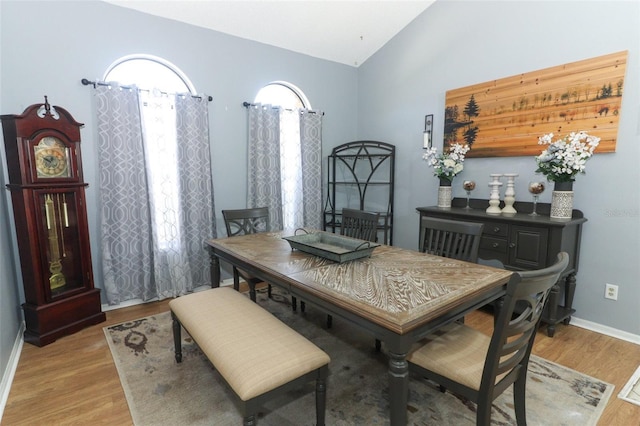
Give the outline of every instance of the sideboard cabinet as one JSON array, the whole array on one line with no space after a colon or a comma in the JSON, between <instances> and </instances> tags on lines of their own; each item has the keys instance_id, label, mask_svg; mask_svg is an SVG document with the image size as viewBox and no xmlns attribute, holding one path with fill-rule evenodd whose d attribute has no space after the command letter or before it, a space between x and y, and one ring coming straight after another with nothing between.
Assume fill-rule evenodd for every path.
<instances>
[{"instance_id":1,"label":"sideboard cabinet","mask_svg":"<svg viewBox=\"0 0 640 426\"><path fill-rule=\"evenodd\" d=\"M575 311L572 307L576 284L576 276L578 269L582 224L587 221L580 210L573 210L572 219L552 219L549 215L550 204L538 203L538 216L529 216L533 204L524 202L513 204L518 213L508 215L504 214L487 214L488 200L471 200L470 209L465 209L466 199L455 198L451 208L423 207L417 208L421 218L425 216L484 223L484 227L479 250L479 259L497 259L509 270L531 270L544 268L553 264L559 252L564 251L570 255L570 263L558 282L552 288L542 321L548 324L547 332L552 338L556 324L563 322L567 325ZM561 290L564 290L564 301L561 301Z\"/></svg>"}]
</instances>

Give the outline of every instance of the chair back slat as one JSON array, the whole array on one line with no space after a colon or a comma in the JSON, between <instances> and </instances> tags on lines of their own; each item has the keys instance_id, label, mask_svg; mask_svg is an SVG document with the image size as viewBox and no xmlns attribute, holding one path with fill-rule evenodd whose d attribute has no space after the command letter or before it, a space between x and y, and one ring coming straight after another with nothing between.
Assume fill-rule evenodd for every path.
<instances>
[{"instance_id":1,"label":"chair back slat","mask_svg":"<svg viewBox=\"0 0 640 426\"><path fill-rule=\"evenodd\" d=\"M368 212L360 210L344 208L342 211L342 217L340 233L342 235L367 241L376 242L380 213Z\"/></svg>"},{"instance_id":2,"label":"chair back slat","mask_svg":"<svg viewBox=\"0 0 640 426\"><path fill-rule=\"evenodd\" d=\"M480 241L484 224L478 223L428 217L422 217L421 222L419 248L420 252L439 256L473 262L477 262Z\"/></svg>"},{"instance_id":3,"label":"chair back slat","mask_svg":"<svg viewBox=\"0 0 640 426\"><path fill-rule=\"evenodd\" d=\"M223 215L227 232L227 237L236 236L270 231L269 211L267 207L261 207L259 208L240 209L228 210L222 210Z\"/></svg>"}]
</instances>

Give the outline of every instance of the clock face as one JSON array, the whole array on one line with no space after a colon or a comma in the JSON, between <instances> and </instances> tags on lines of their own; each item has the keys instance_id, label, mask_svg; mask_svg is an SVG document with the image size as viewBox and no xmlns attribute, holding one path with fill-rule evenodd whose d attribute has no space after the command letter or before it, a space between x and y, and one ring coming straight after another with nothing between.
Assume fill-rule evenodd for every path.
<instances>
[{"instance_id":1,"label":"clock face","mask_svg":"<svg viewBox=\"0 0 640 426\"><path fill-rule=\"evenodd\" d=\"M43 137L40 141L34 148L34 153L37 176L39 178L71 177L70 170L69 150L66 146L60 139L53 137Z\"/></svg>"}]
</instances>

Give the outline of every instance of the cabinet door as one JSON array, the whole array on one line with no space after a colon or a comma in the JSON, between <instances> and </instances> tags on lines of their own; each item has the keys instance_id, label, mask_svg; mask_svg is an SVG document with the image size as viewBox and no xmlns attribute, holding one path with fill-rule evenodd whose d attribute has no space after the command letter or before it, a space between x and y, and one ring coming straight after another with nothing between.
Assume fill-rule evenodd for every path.
<instances>
[{"instance_id":1,"label":"cabinet door","mask_svg":"<svg viewBox=\"0 0 640 426\"><path fill-rule=\"evenodd\" d=\"M512 224L510 228L509 247L509 260L508 264L518 269L531 270L544 268L546 266L548 237L548 229L544 228L522 226Z\"/></svg>"}]
</instances>

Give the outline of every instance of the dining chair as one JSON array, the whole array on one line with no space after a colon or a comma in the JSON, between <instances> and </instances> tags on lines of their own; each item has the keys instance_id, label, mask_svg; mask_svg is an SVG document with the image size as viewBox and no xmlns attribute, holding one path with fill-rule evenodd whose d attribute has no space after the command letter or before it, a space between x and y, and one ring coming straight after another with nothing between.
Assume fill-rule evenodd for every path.
<instances>
[{"instance_id":1,"label":"dining chair","mask_svg":"<svg viewBox=\"0 0 640 426\"><path fill-rule=\"evenodd\" d=\"M222 210L228 238L230 237L270 231L269 209L266 206L257 208ZM256 295L255 288L257 284L264 282L260 279L252 276L245 271L240 270L233 266L234 290L239 291L239 280L240 276L246 281L249 287L251 301L256 301ZM272 296L272 287L268 283L268 297Z\"/></svg>"},{"instance_id":2,"label":"dining chair","mask_svg":"<svg viewBox=\"0 0 640 426\"><path fill-rule=\"evenodd\" d=\"M342 235L367 241L376 242L380 215L380 212L369 212L362 210L342 208L340 234ZM332 317L329 313L327 316L327 328L332 328ZM304 312L305 308L305 303L301 300L301 311ZM295 298L293 303L295 307Z\"/></svg>"},{"instance_id":3,"label":"dining chair","mask_svg":"<svg viewBox=\"0 0 640 426\"><path fill-rule=\"evenodd\" d=\"M484 224L483 223L469 222L430 217L422 217L420 229L419 250L424 253L476 263L478 258L478 252Z\"/></svg>"},{"instance_id":4,"label":"dining chair","mask_svg":"<svg viewBox=\"0 0 640 426\"><path fill-rule=\"evenodd\" d=\"M380 213L369 212L361 210L347 208L343 208L341 221L340 234L343 235L367 241L377 242L377 235Z\"/></svg>"},{"instance_id":5,"label":"dining chair","mask_svg":"<svg viewBox=\"0 0 640 426\"><path fill-rule=\"evenodd\" d=\"M480 223L460 221L429 217L422 217L421 221L419 243L419 251L424 253L476 263L478 258L479 246L484 224ZM376 339L375 344L376 351L381 351L381 344L380 340ZM464 318L460 318L459 321L464 323Z\"/></svg>"},{"instance_id":6,"label":"dining chair","mask_svg":"<svg viewBox=\"0 0 640 426\"><path fill-rule=\"evenodd\" d=\"M569 263L569 254L561 252L552 266L539 270L514 272L507 286L503 304L493 334L489 336L466 325L454 322L440 329L414 345L407 358L410 372L418 376L433 380L441 386L441 391L447 389L472 401L477 404L476 425L489 425L491 421L491 409L493 400L513 384L514 403L517 425L526 425L526 407L525 403L527 370L531 351L547 298L551 288L558 280Z\"/></svg>"}]
</instances>

